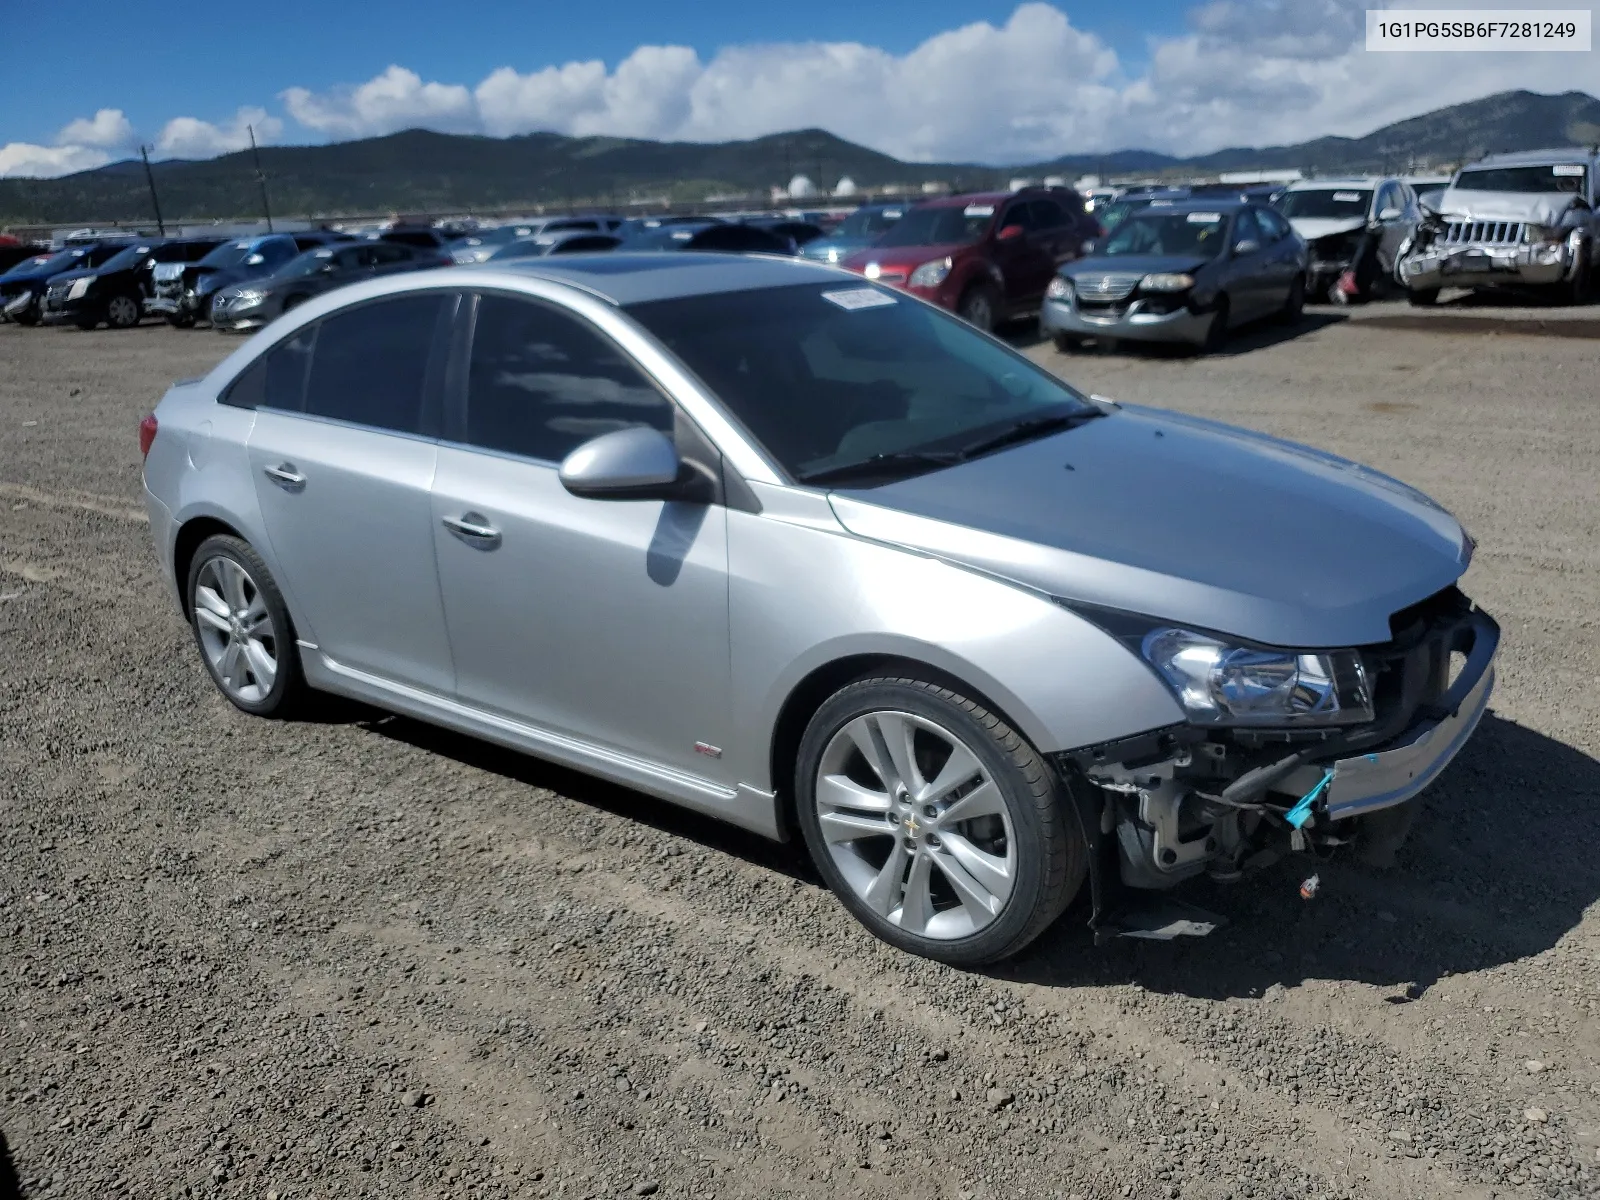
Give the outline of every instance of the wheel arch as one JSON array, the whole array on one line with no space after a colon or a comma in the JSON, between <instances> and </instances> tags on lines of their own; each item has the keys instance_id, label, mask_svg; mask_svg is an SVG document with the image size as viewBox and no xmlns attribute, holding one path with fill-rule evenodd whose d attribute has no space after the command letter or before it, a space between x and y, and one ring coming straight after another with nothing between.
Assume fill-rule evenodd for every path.
<instances>
[{"instance_id":1,"label":"wheel arch","mask_svg":"<svg viewBox=\"0 0 1600 1200\"><path fill-rule=\"evenodd\" d=\"M173 556L174 575L185 620L191 618L188 578L194 555L202 543L211 536L220 535L232 536L248 543L248 539L235 527L214 516L202 515L189 519L178 530L174 539Z\"/></svg>"},{"instance_id":2,"label":"wheel arch","mask_svg":"<svg viewBox=\"0 0 1600 1200\"><path fill-rule=\"evenodd\" d=\"M984 689L959 675L914 657L890 652L864 652L839 657L815 667L792 687L778 711L769 745L769 761L779 834L786 841L797 833L793 778L801 742L812 717L830 697L852 681L874 675L896 675L930 682L956 690L1003 719L1031 742L1037 739L1027 731L1030 720L1019 721Z\"/></svg>"}]
</instances>

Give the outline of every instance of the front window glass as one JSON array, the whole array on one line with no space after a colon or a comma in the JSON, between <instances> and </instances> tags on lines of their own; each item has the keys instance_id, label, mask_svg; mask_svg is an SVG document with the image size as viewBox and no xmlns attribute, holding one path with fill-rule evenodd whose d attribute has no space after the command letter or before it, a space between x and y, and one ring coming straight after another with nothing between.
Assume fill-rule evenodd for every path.
<instances>
[{"instance_id":1,"label":"front window glass","mask_svg":"<svg viewBox=\"0 0 1600 1200\"><path fill-rule=\"evenodd\" d=\"M952 244L969 244L981 238L993 222L996 206L987 203L962 206L938 206L912 209L882 235L877 244L881 246L928 246Z\"/></svg>"},{"instance_id":2,"label":"front window glass","mask_svg":"<svg viewBox=\"0 0 1600 1200\"><path fill-rule=\"evenodd\" d=\"M480 301L472 340L464 442L471 445L556 464L581 444L604 433L640 425L671 432L675 413L669 401L617 347L581 321L537 302L487 294Z\"/></svg>"},{"instance_id":3,"label":"front window glass","mask_svg":"<svg viewBox=\"0 0 1600 1200\"><path fill-rule=\"evenodd\" d=\"M1581 164L1546 165L1464 170L1458 176L1454 185L1457 189L1530 194L1557 192L1584 193L1588 168Z\"/></svg>"},{"instance_id":4,"label":"front window glass","mask_svg":"<svg viewBox=\"0 0 1600 1200\"><path fill-rule=\"evenodd\" d=\"M1287 192L1275 202L1274 207L1285 216L1291 218L1366 219L1374 193L1369 189L1351 188L1293 190Z\"/></svg>"},{"instance_id":5,"label":"front window glass","mask_svg":"<svg viewBox=\"0 0 1600 1200\"><path fill-rule=\"evenodd\" d=\"M830 282L690 297L632 305L626 310L695 372L787 472L801 479L889 456L955 449L1023 421L1092 409L1078 393L1021 355L980 334L960 320L877 287Z\"/></svg>"},{"instance_id":6,"label":"front window glass","mask_svg":"<svg viewBox=\"0 0 1600 1200\"><path fill-rule=\"evenodd\" d=\"M1214 257L1224 248L1227 222L1226 214L1213 211L1177 212L1146 208L1122 221L1106 238L1096 253L1105 256L1140 255Z\"/></svg>"}]
</instances>

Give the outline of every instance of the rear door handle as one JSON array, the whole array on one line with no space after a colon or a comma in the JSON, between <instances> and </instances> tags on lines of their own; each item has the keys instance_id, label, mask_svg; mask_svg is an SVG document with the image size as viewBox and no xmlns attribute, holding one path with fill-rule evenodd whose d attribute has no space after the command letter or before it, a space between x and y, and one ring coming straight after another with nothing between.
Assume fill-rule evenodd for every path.
<instances>
[{"instance_id":1,"label":"rear door handle","mask_svg":"<svg viewBox=\"0 0 1600 1200\"><path fill-rule=\"evenodd\" d=\"M302 489L306 482L305 477L296 471L292 463L285 462L275 467L270 466L263 469L266 476L287 490L296 491Z\"/></svg>"},{"instance_id":2,"label":"rear door handle","mask_svg":"<svg viewBox=\"0 0 1600 1200\"><path fill-rule=\"evenodd\" d=\"M501 532L489 524L482 514L472 511L464 514L458 518L448 517L442 518L442 524L456 536L469 544L482 549L493 549L501 543Z\"/></svg>"}]
</instances>

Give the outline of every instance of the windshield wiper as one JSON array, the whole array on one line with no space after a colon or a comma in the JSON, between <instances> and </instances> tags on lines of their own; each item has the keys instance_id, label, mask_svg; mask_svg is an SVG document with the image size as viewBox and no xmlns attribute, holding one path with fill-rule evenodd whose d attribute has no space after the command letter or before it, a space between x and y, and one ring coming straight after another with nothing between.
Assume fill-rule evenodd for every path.
<instances>
[{"instance_id":1,"label":"windshield wiper","mask_svg":"<svg viewBox=\"0 0 1600 1200\"><path fill-rule=\"evenodd\" d=\"M823 469L797 476L802 483L831 483L883 476L890 476L914 473L914 468L950 466L962 461L963 455L957 451L897 451L877 454L861 461Z\"/></svg>"},{"instance_id":2,"label":"windshield wiper","mask_svg":"<svg viewBox=\"0 0 1600 1200\"><path fill-rule=\"evenodd\" d=\"M1087 422L1107 415L1106 410L1098 406L1021 420L997 433L965 445L955 452L962 461L1012 445L1076 427Z\"/></svg>"}]
</instances>

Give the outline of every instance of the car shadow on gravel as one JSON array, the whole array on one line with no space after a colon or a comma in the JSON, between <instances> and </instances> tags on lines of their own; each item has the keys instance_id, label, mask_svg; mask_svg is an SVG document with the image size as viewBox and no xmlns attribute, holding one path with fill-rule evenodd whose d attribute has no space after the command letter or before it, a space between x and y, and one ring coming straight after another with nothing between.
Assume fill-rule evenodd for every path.
<instances>
[{"instance_id":1,"label":"car shadow on gravel","mask_svg":"<svg viewBox=\"0 0 1600 1200\"><path fill-rule=\"evenodd\" d=\"M778 842L655 797L550 762L410 718L369 710L359 712L348 710L360 728L537 789L546 789L568 799L745 860L821 888L822 884L801 848Z\"/></svg>"},{"instance_id":2,"label":"car shadow on gravel","mask_svg":"<svg viewBox=\"0 0 1600 1200\"><path fill-rule=\"evenodd\" d=\"M1062 356L1068 361L1080 356L1109 353L1151 359L1194 360L1232 357L1254 352L1294 340L1349 320L1348 312L1336 309L1329 311L1305 311L1298 322L1288 326L1271 320L1257 321L1232 331L1222 347L1202 355L1186 343L1142 342L1124 339L1092 343ZM1036 322L1014 324L997 331L1014 349L1025 350L1047 343L1050 339L1040 329Z\"/></svg>"},{"instance_id":3,"label":"car shadow on gravel","mask_svg":"<svg viewBox=\"0 0 1600 1200\"><path fill-rule=\"evenodd\" d=\"M1152 991L1212 999L1263 997L1312 979L1353 981L1388 990L1388 1003L1410 1003L1445 976L1481 971L1543 954L1576 927L1600 895L1600 865L1588 836L1600 798L1600 763L1582 751L1491 713L1437 785L1420 800L1424 806L1395 868L1379 871L1344 861L1320 863L1299 855L1231 887L1198 880L1178 895L1226 918L1228 923L1208 938L1155 942L1121 940L1096 950L1076 910L1000 974L1052 987L1137 983ZM1315 872L1321 879L1315 900L1301 900L1300 883Z\"/></svg>"}]
</instances>

